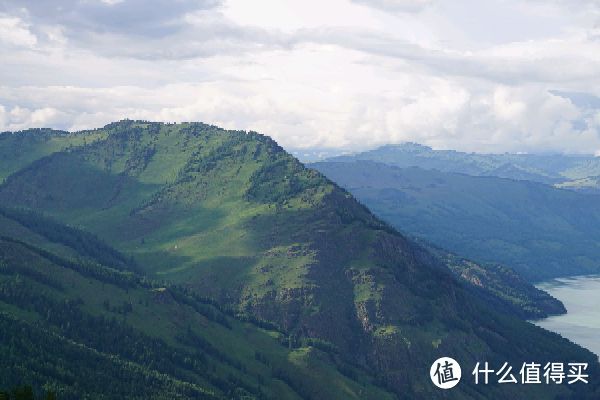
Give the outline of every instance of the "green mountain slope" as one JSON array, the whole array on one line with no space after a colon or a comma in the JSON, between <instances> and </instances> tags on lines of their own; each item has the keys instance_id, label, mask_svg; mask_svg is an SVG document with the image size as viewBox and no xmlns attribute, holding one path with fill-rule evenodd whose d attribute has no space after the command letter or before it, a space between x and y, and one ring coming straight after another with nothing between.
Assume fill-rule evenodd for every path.
<instances>
[{"instance_id":1,"label":"green mountain slope","mask_svg":"<svg viewBox=\"0 0 600 400\"><path fill-rule=\"evenodd\" d=\"M380 385L394 392L398 398L423 399L553 398L559 394L594 390L595 386L477 386L467 379L456 391L441 393L429 381L429 366L440 355L452 355L470 369L478 361L503 362L589 360L594 374L598 368L596 356L518 318L495 312L489 304L464 288L439 259L380 221L350 195L313 170L307 169L270 139L255 133L228 131L202 124L167 125L154 123L123 121L103 128L107 138L44 157L11 174L0 188L0 202L40 210L59 220L85 228L136 260L139 269L153 277L182 285L191 292L211 298L242 313L278 326L292 344L314 340L346 360L374 372ZM313 371L312 366L304 362L305 371Z\"/></svg>"},{"instance_id":2,"label":"green mountain slope","mask_svg":"<svg viewBox=\"0 0 600 400\"><path fill-rule=\"evenodd\" d=\"M489 177L475 177L414 168L400 168L372 162L350 163L319 163L311 165L345 187L379 216L399 229L428 240L461 255L484 262L498 262L509 266L530 280L537 281L553 277L600 272L600 203L598 196L581 194L553 188L542 184Z\"/></svg>"},{"instance_id":3,"label":"green mountain slope","mask_svg":"<svg viewBox=\"0 0 600 400\"><path fill-rule=\"evenodd\" d=\"M20 132L19 135L14 135L8 132L0 133L0 183L11 173L23 167L29 163L44 156L63 150L70 147L87 144L104 137L105 133L100 131L92 132L80 132L74 133L45 129L31 129Z\"/></svg>"},{"instance_id":4,"label":"green mountain slope","mask_svg":"<svg viewBox=\"0 0 600 400\"><path fill-rule=\"evenodd\" d=\"M418 167L426 169L433 169L445 172L461 173L476 176L493 176L518 180L525 180L550 184L563 185L568 188L594 190L598 188L593 185L584 184L585 178L600 175L600 158L589 155L537 154L488 154L468 153L451 150L434 150L429 147L413 143L406 143L395 145L387 145L373 150L351 155L332 157L324 161L344 162L359 161L371 161L380 162L400 167Z\"/></svg>"},{"instance_id":5,"label":"green mountain slope","mask_svg":"<svg viewBox=\"0 0 600 400\"><path fill-rule=\"evenodd\" d=\"M390 394L372 385L373 378L362 370L342 362L338 354L319 350L319 343L300 342L290 345L288 337L277 331L258 327L216 307L200 297L191 295L179 288L158 286L129 272L110 268L79 252L82 242L87 250L106 250L106 245L90 238L89 234L59 225L30 213L4 210L0 219L0 368L0 388L32 383L37 390L55 391L60 399L79 399L85 396L96 399L226 399L372 398L393 398ZM119 254L113 250L105 253L112 257Z\"/></svg>"}]
</instances>

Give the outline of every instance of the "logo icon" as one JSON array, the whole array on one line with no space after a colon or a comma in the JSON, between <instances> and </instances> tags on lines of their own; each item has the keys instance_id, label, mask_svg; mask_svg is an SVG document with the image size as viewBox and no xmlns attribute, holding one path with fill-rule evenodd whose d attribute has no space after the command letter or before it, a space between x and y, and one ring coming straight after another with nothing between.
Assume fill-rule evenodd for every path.
<instances>
[{"instance_id":1,"label":"logo icon","mask_svg":"<svg viewBox=\"0 0 600 400\"><path fill-rule=\"evenodd\" d=\"M449 357L441 357L432 364L430 371L430 376L432 381L438 388L445 389L450 389L456 386L460 381L462 373L459 363L455 360Z\"/></svg>"}]
</instances>

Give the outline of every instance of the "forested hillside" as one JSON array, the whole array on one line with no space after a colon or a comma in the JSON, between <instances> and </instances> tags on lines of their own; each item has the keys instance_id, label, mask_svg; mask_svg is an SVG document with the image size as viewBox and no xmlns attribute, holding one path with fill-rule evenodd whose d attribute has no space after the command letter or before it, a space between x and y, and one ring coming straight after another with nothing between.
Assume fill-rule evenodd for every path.
<instances>
[{"instance_id":1,"label":"forested hillside","mask_svg":"<svg viewBox=\"0 0 600 400\"><path fill-rule=\"evenodd\" d=\"M501 263L512 268L531 281L538 281L554 277L600 272L600 196L557 189L539 183L489 177L475 177L463 174L446 173L418 168L402 168L366 161L344 163L317 163L311 165L348 190L377 215L398 229L422 238L461 255L482 262Z\"/></svg>"},{"instance_id":2,"label":"forested hillside","mask_svg":"<svg viewBox=\"0 0 600 400\"><path fill-rule=\"evenodd\" d=\"M304 167L269 138L252 132L227 131L200 123L171 125L123 120L87 134L101 138L48 155L19 168L14 161L0 190L0 203L33 209L90 232L135 262L135 268L153 280L165 281L165 291L112 267L109 279L134 279L135 287L120 287L90 276L85 267L74 275L73 269L52 260L52 284L64 286L74 297L33 301L31 289L8 282L8 307L19 307L19 320L26 321L26 311L48 318L54 332L105 353L129 351L132 373L149 366L175 380L157 380L156 387L169 396L185 388L196 395L224 395L240 389L247 396L260 396L259 385L278 399L293 388L289 398L384 398L388 392L401 399L458 399L553 398L558 395L594 396L595 385L553 386L542 385L476 386L467 378L456 390L442 393L431 384L428 371L434 359L449 354L468 367L479 361L520 363L577 360L590 363L592 375L599 369L596 356L509 313L496 311L492 302L467 289L441 259L397 232L320 173ZM196 309L208 297L207 302L275 329L274 333L251 329L239 321L224 317L233 328L206 322ZM9 240L6 251L11 262L45 255L36 248ZM295 371L283 372L261 364L262 356L254 352L266 346ZM101 329L96 336L86 330L87 318L78 314L82 309L99 312L105 317L115 314L115 326L110 319L93 320ZM220 351L214 370L197 363L206 340ZM125 323L147 327L142 338L122 330ZM44 305L65 305L57 315L82 321L74 324L54 316ZM86 282L97 292L111 289L109 296L87 295ZM229 377L224 390L211 379ZM23 274L10 273L9 281L23 279ZM314 380L297 384L295 376ZM39 304L39 308L27 309L23 304ZM93 252L82 259L95 259ZM248 357L238 364L238 355Z\"/></svg>"},{"instance_id":3,"label":"forested hillside","mask_svg":"<svg viewBox=\"0 0 600 400\"><path fill-rule=\"evenodd\" d=\"M119 253L87 234L35 215L12 210L3 210L0 219L0 349L1 388L32 384L36 394L53 393L60 399L78 399L85 395L97 399L172 399L177 398L226 399L371 398L391 398L390 394L373 386L374 377L361 369L345 363L327 345L289 337L273 326L222 307L196 293L191 293L183 288L148 280L126 270L119 270L101 263L87 253L106 255L106 260L121 259Z\"/></svg>"}]
</instances>

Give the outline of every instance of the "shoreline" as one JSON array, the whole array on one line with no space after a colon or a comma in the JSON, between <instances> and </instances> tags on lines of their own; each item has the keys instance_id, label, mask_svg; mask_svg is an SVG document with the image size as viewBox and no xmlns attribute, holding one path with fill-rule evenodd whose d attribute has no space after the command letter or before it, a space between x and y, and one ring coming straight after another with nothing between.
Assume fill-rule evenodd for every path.
<instances>
[{"instance_id":1,"label":"shoreline","mask_svg":"<svg viewBox=\"0 0 600 400\"><path fill-rule=\"evenodd\" d=\"M556 333L576 344L592 352L600 358L600 310L596 306L600 300L600 275L596 274L581 275L555 278L548 281L534 283L535 287L546 292L563 303L567 311L566 313L528 321L535 325Z\"/></svg>"}]
</instances>

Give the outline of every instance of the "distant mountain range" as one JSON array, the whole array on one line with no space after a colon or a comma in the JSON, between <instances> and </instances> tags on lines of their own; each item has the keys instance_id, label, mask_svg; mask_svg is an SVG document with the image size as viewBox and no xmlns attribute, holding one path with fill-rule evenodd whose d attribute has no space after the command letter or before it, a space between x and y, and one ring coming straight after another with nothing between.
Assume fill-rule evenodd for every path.
<instances>
[{"instance_id":1,"label":"distant mountain range","mask_svg":"<svg viewBox=\"0 0 600 400\"><path fill-rule=\"evenodd\" d=\"M542 154L490 154L468 153L451 150L434 150L429 147L414 143L405 143L396 145L387 145L373 150L355 154L327 158L323 161L347 162L352 161L374 161L400 167L419 167L425 169L433 169L445 172L461 173L476 176L492 176L520 180L526 180L554 185L571 189L590 191L599 191L598 178L600 174L600 157L588 155Z\"/></svg>"},{"instance_id":2,"label":"distant mountain range","mask_svg":"<svg viewBox=\"0 0 600 400\"><path fill-rule=\"evenodd\" d=\"M286 149L287 151L299 160L304 163L314 162L319 161L329 158L338 156L347 153L341 150L329 148L311 148L307 149Z\"/></svg>"},{"instance_id":3,"label":"distant mountain range","mask_svg":"<svg viewBox=\"0 0 600 400\"><path fill-rule=\"evenodd\" d=\"M599 385L476 385L468 377L454 390L442 393L430 382L429 369L435 358L451 355L470 371L478 361L501 363L588 361L592 377L600 373L597 357L566 339L523 321L528 304L536 306L553 303L505 267L480 264L405 237L320 173L302 165L269 138L252 132L228 131L202 123L166 124L124 120L97 130L73 133L38 130L0 134L0 172L5 179L0 188L0 328L3 370L10 366L12 373L0 375L0 388L25 383L58 392L60 398L93 398L342 399L414 399L597 398ZM509 279L514 279L513 293L507 293Z\"/></svg>"},{"instance_id":4,"label":"distant mountain range","mask_svg":"<svg viewBox=\"0 0 600 400\"><path fill-rule=\"evenodd\" d=\"M352 193L377 215L400 230L425 239L459 254L483 262L499 262L514 269L533 282L559 276L594 273L600 273L600 196L557 189L540 183L492 177L484 177L422 169L416 167L402 168L369 161L325 162L310 165Z\"/></svg>"}]
</instances>

